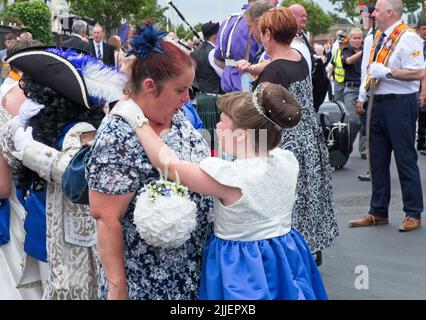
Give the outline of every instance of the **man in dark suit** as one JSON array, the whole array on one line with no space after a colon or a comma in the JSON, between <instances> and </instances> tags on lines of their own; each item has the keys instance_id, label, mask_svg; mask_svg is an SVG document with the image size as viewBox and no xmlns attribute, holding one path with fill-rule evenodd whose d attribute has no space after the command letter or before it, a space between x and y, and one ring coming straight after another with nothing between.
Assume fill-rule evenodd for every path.
<instances>
[{"instance_id":1,"label":"man in dark suit","mask_svg":"<svg viewBox=\"0 0 426 320\"><path fill-rule=\"evenodd\" d=\"M102 26L96 25L93 29L93 41L91 47L92 55L98 59L103 61L105 65L115 66L114 47L108 44L103 41L104 37L104 31Z\"/></svg>"},{"instance_id":2,"label":"man in dark suit","mask_svg":"<svg viewBox=\"0 0 426 320\"><path fill-rule=\"evenodd\" d=\"M87 32L87 23L82 20L78 20L73 23L72 28L73 33L71 37L67 40L62 43L62 47L67 48L74 48L88 53L91 54L92 52L91 46L89 42L85 40L86 38L85 39Z\"/></svg>"},{"instance_id":3,"label":"man in dark suit","mask_svg":"<svg viewBox=\"0 0 426 320\"><path fill-rule=\"evenodd\" d=\"M324 63L320 57L316 54L314 49L310 43L308 38L304 31L306 29L308 18L306 9L302 5L296 4L292 4L289 8L293 14L297 22L299 30L298 32L298 36L306 45L310 52L312 64L311 72L313 89L313 102L315 111L318 112L318 109L325 99L330 84L326 72Z\"/></svg>"}]
</instances>

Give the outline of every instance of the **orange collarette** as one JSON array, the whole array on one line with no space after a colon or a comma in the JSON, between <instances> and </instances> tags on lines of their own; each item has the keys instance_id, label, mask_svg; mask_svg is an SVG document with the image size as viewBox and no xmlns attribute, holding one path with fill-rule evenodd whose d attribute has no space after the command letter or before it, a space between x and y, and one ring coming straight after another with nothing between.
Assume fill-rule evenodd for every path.
<instances>
[{"instance_id":1,"label":"orange collarette","mask_svg":"<svg viewBox=\"0 0 426 320\"><path fill-rule=\"evenodd\" d=\"M11 71L8 76L9 77L17 81L21 80L21 76L16 72L15 71Z\"/></svg>"}]
</instances>

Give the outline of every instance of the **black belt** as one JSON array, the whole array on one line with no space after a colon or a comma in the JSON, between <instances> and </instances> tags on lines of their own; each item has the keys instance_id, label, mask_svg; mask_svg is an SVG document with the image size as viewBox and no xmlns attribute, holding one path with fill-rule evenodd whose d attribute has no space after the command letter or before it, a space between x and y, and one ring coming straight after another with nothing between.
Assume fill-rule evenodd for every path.
<instances>
[{"instance_id":1,"label":"black belt","mask_svg":"<svg viewBox=\"0 0 426 320\"><path fill-rule=\"evenodd\" d=\"M392 100L404 98L408 98L416 95L416 93L411 93L413 94L390 94L374 95L373 100L373 102L378 103L387 100Z\"/></svg>"},{"instance_id":2,"label":"black belt","mask_svg":"<svg viewBox=\"0 0 426 320\"><path fill-rule=\"evenodd\" d=\"M356 81L348 81L346 82L345 83L345 87L352 88L350 87L359 88L360 86L360 82Z\"/></svg>"}]
</instances>

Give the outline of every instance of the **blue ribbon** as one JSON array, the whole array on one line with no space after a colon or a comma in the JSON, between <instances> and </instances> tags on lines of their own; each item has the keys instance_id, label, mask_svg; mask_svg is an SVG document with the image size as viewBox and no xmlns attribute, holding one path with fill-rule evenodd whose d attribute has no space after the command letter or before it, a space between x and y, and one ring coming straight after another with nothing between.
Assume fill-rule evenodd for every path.
<instances>
[{"instance_id":1,"label":"blue ribbon","mask_svg":"<svg viewBox=\"0 0 426 320\"><path fill-rule=\"evenodd\" d=\"M18 199L24 201L24 207L27 213L24 223L24 227L26 234L24 244L24 251L29 255L41 261L47 261L46 236L46 190L40 191L36 191L29 189L27 195L26 200L22 196L26 193L22 190L19 191ZM66 133L79 121L74 121L64 125L61 129L61 134L56 145L56 149L61 150Z\"/></svg>"},{"instance_id":2,"label":"blue ribbon","mask_svg":"<svg viewBox=\"0 0 426 320\"><path fill-rule=\"evenodd\" d=\"M8 200L3 199L1 200L0 201L0 246L7 244L10 240L10 204Z\"/></svg>"}]
</instances>

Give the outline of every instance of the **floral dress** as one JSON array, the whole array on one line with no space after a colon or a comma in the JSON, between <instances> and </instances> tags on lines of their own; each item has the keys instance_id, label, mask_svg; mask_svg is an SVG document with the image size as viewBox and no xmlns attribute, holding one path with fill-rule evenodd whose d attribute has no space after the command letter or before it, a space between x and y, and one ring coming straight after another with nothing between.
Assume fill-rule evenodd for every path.
<instances>
[{"instance_id":1,"label":"floral dress","mask_svg":"<svg viewBox=\"0 0 426 320\"><path fill-rule=\"evenodd\" d=\"M279 59L272 62L267 66L254 84L254 89L260 82L268 82L282 85L293 95L300 105L302 110L302 116L298 125L292 128L283 130L282 143L281 148L293 152L299 163L300 168L296 192L297 196L292 217L293 225L304 237L313 253L315 253L333 245L334 241L339 232L333 204L332 171L329 162L329 153L323 136L314 114L312 91L312 85L306 60L302 57L300 61L294 61Z\"/></svg>"},{"instance_id":2,"label":"floral dress","mask_svg":"<svg viewBox=\"0 0 426 320\"><path fill-rule=\"evenodd\" d=\"M122 221L124 247L126 279L129 299L158 300L191 300L198 299L202 255L204 246L208 237L211 233L213 217L212 210L213 203L212 198L191 192L190 197L197 205L197 226L190 238L184 245L178 248L163 249L148 245L139 235L133 222L133 213L137 196L132 201ZM125 194L135 192L139 193L143 185L159 178L159 174L149 161L134 132L121 117L106 117L98 131L96 140L86 166L86 171L89 188L102 193L114 195ZM183 160L198 163L210 155L209 148L199 133L194 129L180 110L173 119L171 129L160 138ZM103 270L101 276L100 298L105 300L107 292L107 284Z\"/></svg>"}]
</instances>

